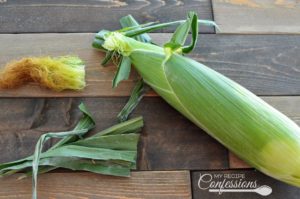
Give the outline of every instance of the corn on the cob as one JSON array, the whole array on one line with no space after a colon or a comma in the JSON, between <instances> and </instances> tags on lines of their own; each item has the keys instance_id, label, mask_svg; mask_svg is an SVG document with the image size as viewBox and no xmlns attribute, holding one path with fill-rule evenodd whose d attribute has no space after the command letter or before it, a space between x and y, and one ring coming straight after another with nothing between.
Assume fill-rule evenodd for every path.
<instances>
[{"instance_id":1,"label":"corn on the cob","mask_svg":"<svg viewBox=\"0 0 300 199\"><path fill-rule=\"evenodd\" d=\"M219 73L187 57L180 55L188 48L182 47L182 40L176 43L181 45L174 45L174 42L164 46L164 48L148 43L141 42L127 36L136 36L137 34L146 32L138 30L136 34L127 34L133 30L128 30L124 32L121 31L100 33L101 37L95 40L94 47L102 48L111 52L115 52L129 59L143 79L145 83L152 87L156 92L172 106L198 126L203 129L225 146L251 165L266 174L275 178L296 186L300 186L300 128L291 120L287 117L242 86ZM147 30L156 29L152 27Z\"/></svg>"}]
</instances>

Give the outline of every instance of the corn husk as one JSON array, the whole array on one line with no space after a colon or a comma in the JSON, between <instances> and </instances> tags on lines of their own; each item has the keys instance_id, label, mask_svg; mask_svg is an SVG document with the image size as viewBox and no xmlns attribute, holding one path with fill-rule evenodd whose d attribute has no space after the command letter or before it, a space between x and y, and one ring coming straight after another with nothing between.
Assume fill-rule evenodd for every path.
<instances>
[{"instance_id":1,"label":"corn husk","mask_svg":"<svg viewBox=\"0 0 300 199\"><path fill-rule=\"evenodd\" d=\"M122 31L110 32L103 34L101 38L97 35L94 43L94 47L100 47L109 51L115 52L129 59L143 79L145 83L151 87L164 99L172 106L186 117L213 137L241 158L257 169L268 175L285 182L300 187L300 128L290 119L242 86L221 74L204 65L182 55L194 48L198 33L192 30L193 42L188 46L183 45L187 35L185 28L189 25L193 24L194 18L190 18L190 21L181 24L175 33L181 36L182 40L176 34L170 41L162 47L153 44L141 42L129 37L155 29L155 27L144 28L145 31L137 30L135 34L133 30L127 31Z\"/></svg>"}]
</instances>

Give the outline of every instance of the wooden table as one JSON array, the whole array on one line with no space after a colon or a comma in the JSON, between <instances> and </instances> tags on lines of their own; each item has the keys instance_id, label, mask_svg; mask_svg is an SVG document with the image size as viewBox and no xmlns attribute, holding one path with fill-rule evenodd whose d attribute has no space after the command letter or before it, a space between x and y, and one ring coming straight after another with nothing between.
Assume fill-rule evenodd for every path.
<instances>
[{"instance_id":1,"label":"wooden table","mask_svg":"<svg viewBox=\"0 0 300 199\"><path fill-rule=\"evenodd\" d=\"M111 89L111 82L116 67L101 68L100 62L104 55L92 49L91 42L95 32L101 29L119 29L118 18L130 13L141 22L183 19L189 10L196 10L201 19L213 19L220 25L221 31L217 32L212 28L200 27L200 38L196 49L190 56L240 83L300 124L300 6L298 0L260 0L227 0L139 1L131 0L127 1L57 0L48 1L28 0L0 0L0 63L2 67L7 61L25 56L77 54L86 62L88 87L82 92L52 92L32 84L16 90L0 90L0 162L10 161L31 154L38 137L45 132L67 130L72 128L80 116L77 106L82 100L92 112L97 122L96 132L116 123L116 116L128 98L137 76L133 74L128 81L122 82L116 90ZM39 198L61 198L65 199L102 198L108 199L123 198L183 199L234 198L252 199L256 198L299 199L300 189L285 184L270 178L251 168L236 157L216 141L186 119L156 95L152 93L144 98L132 116L144 115L145 123L139 149L138 168L130 178L111 177L82 172L58 171L39 176ZM200 174L222 175L227 174L242 174L247 181L257 181L258 184L271 186L274 192L265 198L254 193L211 193L206 190L201 190L198 183ZM16 181L17 175L0 180L0 198L31 198L31 179ZM156 42L161 43L166 42L174 28L151 34Z\"/></svg>"}]
</instances>

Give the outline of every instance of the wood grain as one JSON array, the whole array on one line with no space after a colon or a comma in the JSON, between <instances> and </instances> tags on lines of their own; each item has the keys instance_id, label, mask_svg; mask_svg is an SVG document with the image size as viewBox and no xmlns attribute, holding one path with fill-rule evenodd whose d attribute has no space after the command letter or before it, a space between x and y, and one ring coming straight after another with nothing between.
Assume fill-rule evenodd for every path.
<instances>
[{"instance_id":1,"label":"wood grain","mask_svg":"<svg viewBox=\"0 0 300 199\"><path fill-rule=\"evenodd\" d=\"M60 32L96 32L102 29L114 30L120 28L119 19L124 16L130 14L134 16L140 23L146 23L152 21L159 21L164 22L185 19L187 13L191 10L196 11L201 19L212 19L211 0L184 0L180 1L148 0L129 0L125 1L119 0L110 1L80 0L53 0L49 1L29 0L9 0L7 1L0 1L0 29L0 33L7 33ZM214 28L208 27L202 27L199 32L214 33ZM173 32L174 28L162 30L165 32Z\"/></svg>"},{"instance_id":2,"label":"wood grain","mask_svg":"<svg viewBox=\"0 0 300 199\"><path fill-rule=\"evenodd\" d=\"M300 52L300 36L292 35L206 35L200 35L199 42L193 53L189 56L203 63L236 81L258 95L300 95L300 57L298 56ZM129 80L121 83L118 88L112 89L111 84L116 68L111 66L104 68L100 66L100 62L104 55L102 53L92 49L91 44L94 34L81 33L79 34L4 34L0 35L0 66L4 66L6 62L26 56L58 56L70 54L77 55L85 61L87 74L86 79L88 85L83 92L77 92L67 91L59 93L43 89L36 85L29 85L13 90L0 90L0 97L78 97L128 96L138 76L133 72ZM170 38L170 34L152 34L152 36L157 43L164 43Z\"/></svg>"},{"instance_id":3,"label":"wood grain","mask_svg":"<svg viewBox=\"0 0 300 199\"><path fill-rule=\"evenodd\" d=\"M242 199L240 198L247 199L280 199L284 198L291 199L299 199L300 189L289 185L274 179L254 170L224 170L222 171L200 171L192 172L193 198L197 199L199 198L212 199L216 198L225 199ZM256 181L257 186L255 187L257 188L261 186L266 185L272 188L272 193L267 196L262 196L255 193L240 193L242 192L228 193L230 192L219 194L218 192L213 193L208 191L208 189L204 190L199 188L199 182L200 175L207 175L204 180L209 180L210 176L208 175L212 175L212 181L214 181L216 186L216 182L223 182L223 180L230 181L241 180L245 184ZM204 182L200 183L200 187L207 187L210 185L207 183L203 183ZM225 178L224 175L228 175ZM236 176L239 175L239 177Z\"/></svg>"},{"instance_id":4,"label":"wood grain","mask_svg":"<svg viewBox=\"0 0 300 199\"><path fill-rule=\"evenodd\" d=\"M64 199L81 199L85 198L94 199L126 199L191 199L191 190L190 175L188 171L166 171L148 172L132 172L132 176L128 178L106 176L97 174L75 172L77 173L54 173L44 174L39 176L38 191L38 198ZM11 199L22 199L31 197L31 178L16 180L20 174L17 174L12 176L0 179L0 198Z\"/></svg>"},{"instance_id":5,"label":"wood grain","mask_svg":"<svg viewBox=\"0 0 300 199\"><path fill-rule=\"evenodd\" d=\"M212 0L213 4L214 19L220 27L220 33L252 33L256 34L260 33L265 34L285 34L289 33L294 34L300 34L300 5L298 0L271 0L273 1L265 0Z\"/></svg>"}]
</instances>

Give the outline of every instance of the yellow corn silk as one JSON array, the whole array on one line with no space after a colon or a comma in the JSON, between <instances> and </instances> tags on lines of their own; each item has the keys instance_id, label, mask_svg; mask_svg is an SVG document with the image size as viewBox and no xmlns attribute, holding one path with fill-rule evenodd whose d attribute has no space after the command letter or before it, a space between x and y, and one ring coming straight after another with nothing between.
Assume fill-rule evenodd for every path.
<instances>
[{"instance_id":1,"label":"yellow corn silk","mask_svg":"<svg viewBox=\"0 0 300 199\"><path fill-rule=\"evenodd\" d=\"M0 73L0 88L6 89L7 88L15 88L23 85L30 82L36 82L42 86L56 91L60 91L68 89L76 90L80 90L84 88L86 84L85 81L85 67L83 61L79 58L75 56L65 56L61 57L32 57L24 58L18 61L13 61L7 64L4 68Z\"/></svg>"}]
</instances>

